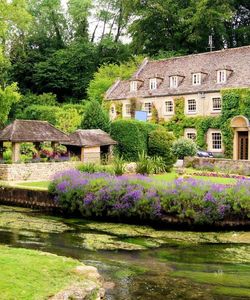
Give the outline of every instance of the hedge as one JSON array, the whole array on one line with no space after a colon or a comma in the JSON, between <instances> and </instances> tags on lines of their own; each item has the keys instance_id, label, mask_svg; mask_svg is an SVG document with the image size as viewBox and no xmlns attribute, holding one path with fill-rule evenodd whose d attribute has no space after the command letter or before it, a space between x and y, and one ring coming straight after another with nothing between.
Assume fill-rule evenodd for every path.
<instances>
[{"instance_id":1,"label":"hedge","mask_svg":"<svg viewBox=\"0 0 250 300\"><path fill-rule=\"evenodd\" d=\"M115 148L116 153L123 156L125 160L132 161L136 161L138 158L138 154L143 152L148 153L148 136L151 131L159 128L163 128L162 126L134 120L121 120L123 119L114 121L111 125L111 131L110 133L112 138L118 142L118 144Z\"/></svg>"}]
</instances>

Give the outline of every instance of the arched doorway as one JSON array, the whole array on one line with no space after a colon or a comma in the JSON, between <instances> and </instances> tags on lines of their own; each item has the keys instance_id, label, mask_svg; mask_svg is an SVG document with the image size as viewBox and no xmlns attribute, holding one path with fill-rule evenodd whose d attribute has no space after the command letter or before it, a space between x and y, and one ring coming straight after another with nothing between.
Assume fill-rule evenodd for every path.
<instances>
[{"instance_id":1,"label":"arched doorway","mask_svg":"<svg viewBox=\"0 0 250 300\"><path fill-rule=\"evenodd\" d=\"M233 159L236 160L250 160L250 128L249 121L246 117L242 116L235 116L231 121L231 127L233 128L234 134L233 155Z\"/></svg>"}]
</instances>

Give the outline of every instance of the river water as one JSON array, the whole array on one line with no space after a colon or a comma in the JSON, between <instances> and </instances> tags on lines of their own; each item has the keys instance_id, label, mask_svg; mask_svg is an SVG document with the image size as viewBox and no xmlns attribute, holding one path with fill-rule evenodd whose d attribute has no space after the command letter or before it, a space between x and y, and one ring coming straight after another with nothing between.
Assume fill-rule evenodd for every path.
<instances>
[{"instance_id":1,"label":"river water","mask_svg":"<svg viewBox=\"0 0 250 300\"><path fill-rule=\"evenodd\" d=\"M0 206L0 243L16 247L30 248L75 258L87 264L96 266L106 281L115 283L114 287L107 290L106 300L133 300L198 299L250 299L250 232L201 232L157 230L150 227L120 224L105 223L72 219L65 219L48 216L28 209Z\"/></svg>"}]
</instances>

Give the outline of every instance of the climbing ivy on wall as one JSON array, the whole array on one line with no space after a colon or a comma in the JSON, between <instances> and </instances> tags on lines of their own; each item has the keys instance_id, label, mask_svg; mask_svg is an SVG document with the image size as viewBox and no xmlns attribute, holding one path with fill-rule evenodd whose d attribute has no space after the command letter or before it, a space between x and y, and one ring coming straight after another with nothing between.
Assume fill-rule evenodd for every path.
<instances>
[{"instance_id":1,"label":"climbing ivy on wall","mask_svg":"<svg viewBox=\"0 0 250 300\"><path fill-rule=\"evenodd\" d=\"M200 116L196 117L189 117L185 116L184 109L184 98L177 98L174 100L175 104L175 114L169 121L165 122L165 126L168 130L173 132L176 137L183 136L185 128L195 128L197 132L197 140L196 140L198 147L202 148L206 148L206 135L209 128L220 129L222 133L224 148L225 146L225 156L231 159L233 152L233 132L230 126L230 122L232 118L238 115L243 115L249 119L250 119L250 88L243 88L241 89L226 89L221 91L222 95L222 108L221 115L216 117L207 116L205 117Z\"/></svg>"}]
</instances>

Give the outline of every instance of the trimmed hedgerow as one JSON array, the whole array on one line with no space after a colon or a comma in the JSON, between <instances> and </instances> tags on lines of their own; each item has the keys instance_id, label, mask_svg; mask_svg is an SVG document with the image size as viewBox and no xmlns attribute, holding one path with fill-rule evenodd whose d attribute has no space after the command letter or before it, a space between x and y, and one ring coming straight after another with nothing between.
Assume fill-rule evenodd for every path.
<instances>
[{"instance_id":1,"label":"trimmed hedgerow","mask_svg":"<svg viewBox=\"0 0 250 300\"><path fill-rule=\"evenodd\" d=\"M115 148L116 153L120 156L123 156L125 160L132 161L137 161L139 153L145 152L147 155L148 151L148 135L151 131L156 129L162 127L162 126L149 123L132 120L115 120L111 125L111 131L110 133L112 138L118 142L118 144Z\"/></svg>"}]
</instances>

